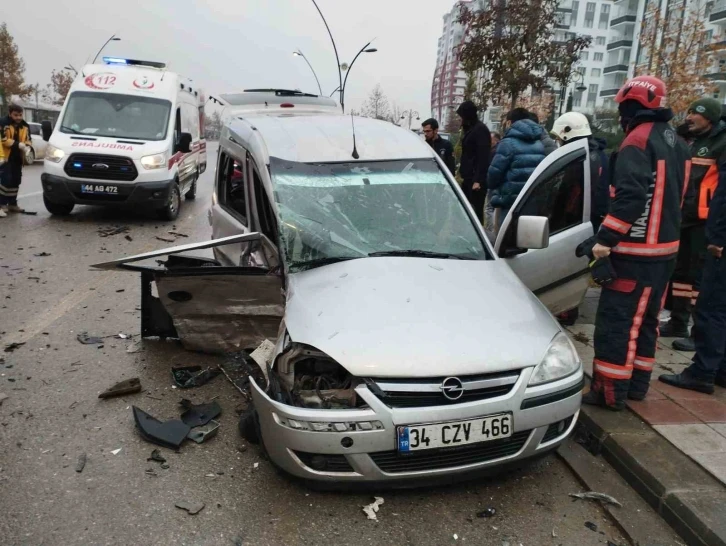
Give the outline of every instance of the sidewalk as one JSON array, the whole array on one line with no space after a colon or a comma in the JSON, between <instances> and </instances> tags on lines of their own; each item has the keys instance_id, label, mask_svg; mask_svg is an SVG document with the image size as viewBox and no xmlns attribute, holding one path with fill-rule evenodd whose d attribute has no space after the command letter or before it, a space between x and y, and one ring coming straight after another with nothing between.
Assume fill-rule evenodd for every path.
<instances>
[{"instance_id":1,"label":"sidewalk","mask_svg":"<svg viewBox=\"0 0 726 546\"><path fill-rule=\"evenodd\" d=\"M659 341L651 387L645 402L628 401L629 411L614 413L600 408L584 407L580 420L593 441L592 447L601 451L608 460L651 505L686 539L688 544L726 546L726 389L717 387L713 396L671 387L656 380L661 373L678 373L690 363L691 354L674 351L670 346L672 339L664 338ZM568 329L580 355L588 375L592 373L594 319L599 291L591 289L581 310L579 323Z\"/></svg>"}]
</instances>

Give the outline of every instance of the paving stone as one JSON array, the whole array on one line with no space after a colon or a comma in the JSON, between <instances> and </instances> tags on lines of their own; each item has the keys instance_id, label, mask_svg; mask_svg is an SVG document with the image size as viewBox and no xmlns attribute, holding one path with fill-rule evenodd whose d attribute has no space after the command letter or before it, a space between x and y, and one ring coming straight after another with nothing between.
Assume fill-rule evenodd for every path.
<instances>
[{"instance_id":1,"label":"paving stone","mask_svg":"<svg viewBox=\"0 0 726 546\"><path fill-rule=\"evenodd\" d=\"M653 428L686 454L691 455L696 453L722 452L726 453L726 438L704 423L698 424L656 425Z\"/></svg>"},{"instance_id":2,"label":"paving stone","mask_svg":"<svg viewBox=\"0 0 726 546\"><path fill-rule=\"evenodd\" d=\"M726 485L726 452L715 452L713 453L696 453L691 455L692 458L722 482Z\"/></svg>"},{"instance_id":3,"label":"paving stone","mask_svg":"<svg viewBox=\"0 0 726 546\"><path fill-rule=\"evenodd\" d=\"M654 378L656 380L651 383L651 387L666 395L669 398L675 400L688 400L692 399L703 400L712 400L712 395L710 395L687 389L682 389L662 382Z\"/></svg>"},{"instance_id":4,"label":"paving stone","mask_svg":"<svg viewBox=\"0 0 726 546\"><path fill-rule=\"evenodd\" d=\"M641 402L631 401L628 406L643 419L652 425L682 424L689 423L701 423L699 419L672 400L664 399L655 399Z\"/></svg>"},{"instance_id":5,"label":"paving stone","mask_svg":"<svg viewBox=\"0 0 726 546\"><path fill-rule=\"evenodd\" d=\"M669 522L687 541L688 545L726 546L726 519L724 515L724 506L726 506L726 490L708 492L676 491L668 495L663 505L663 515Z\"/></svg>"},{"instance_id":6,"label":"paving stone","mask_svg":"<svg viewBox=\"0 0 726 546\"><path fill-rule=\"evenodd\" d=\"M710 423L709 426L718 432L725 437L726 437L726 424Z\"/></svg>"},{"instance_id":7,"label":"paving stone","mask_svg":"<svg viewBox=\"0 0 726 546\"><path fill-rule=\"evenodd\" d=\"M681 406L701 419L704 423L726 423L726 403L719 400L710 399L706 400L700 399L683 399L677 401Z\"/></svg>"},{"instance_id":8,"label":"paving stone","mask_svg":"<svg viewBox=\"0 0 726 546\"><path fill-rule=\"evenodd\" d=\"M566 329L571 333L574 338L575 335L586 336L590 342L593 338L595 328L595 324L587 324L577 323L572 326L568 326Z\"/></svg>"},{"instance_id":9,"label":"paving stone","mask_svg":"<svg viewBox=\"0 0 726 546\"><path fill-rule=\"evenodd\" d=\"M659 400L665 400L666 396L655 389L651 387L649 389L645 399L646 402L650 401ZM633 403L637 405L639 401L628 400L627 402L629 406Z\"/></svg>"},{"instance_id":10,"label":"paving stone","mask_svg":"<svg viewBox=\"0 0 726 546\"><path fill-rule=\"evenodd\" d=\"M692 354L675 351L671 348L670 342L667 343L659 341L656 351L656 361L664 363L686 364L690 364L692 360Z\"/></svg>"}]
</instances>

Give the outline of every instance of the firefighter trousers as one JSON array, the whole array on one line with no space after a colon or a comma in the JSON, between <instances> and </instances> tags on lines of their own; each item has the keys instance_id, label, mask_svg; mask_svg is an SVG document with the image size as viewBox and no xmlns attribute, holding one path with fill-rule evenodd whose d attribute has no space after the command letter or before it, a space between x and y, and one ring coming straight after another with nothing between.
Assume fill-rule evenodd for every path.
<instances>
[{"instance_id":1,"label":"firefighter trousers","mask_svg":"<svg viewBox=\"0 0 726 546\"><path fill-rule=\"evenodd\" d=\"M624 259L611 255L611 260L618 277L613 283L602 289L597 312L594 339L593 380L591 390L603 399L605 404L616 409L624 407L627 398L642 399L648 390L655 359L659 314L663 306L669 280L673 272L676 260L658 261L638 261Z\"/></svg>"},{"instance_id":2,"label":"firefighter trousers","mask_svg":"<svg viewBox=\"0 0 726 546\"><path fill-rule=\"evenodd\" d=\"M670 289L671 303L671 317L670 321L673 331L687 332L692 312L699 294L700 283L706 251L705 223L692 226L684 227L681 232L680 246Z\"/></svg>"}]
</instances>

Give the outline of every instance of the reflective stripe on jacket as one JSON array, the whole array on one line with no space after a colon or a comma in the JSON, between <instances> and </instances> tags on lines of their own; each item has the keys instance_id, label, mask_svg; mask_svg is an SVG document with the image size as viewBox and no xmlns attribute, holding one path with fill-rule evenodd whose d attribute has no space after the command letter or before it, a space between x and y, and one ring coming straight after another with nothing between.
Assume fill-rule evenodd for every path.
<instances>
[{"instance_id":1,"label":"reflective stripe on jacket","mask_svg":"<svg viewBox=\"0 0 726 546\"><path fill-rule=\"evenodd\" d=\"M726 123L721 121L707 134L695 138L691 144L692 168L684 201L683 212L683 218L684 224L692 224L704 222L708 218L709 207L717 186L719 177L719 164L726 161Z\"/></svg>"}]
</instances>

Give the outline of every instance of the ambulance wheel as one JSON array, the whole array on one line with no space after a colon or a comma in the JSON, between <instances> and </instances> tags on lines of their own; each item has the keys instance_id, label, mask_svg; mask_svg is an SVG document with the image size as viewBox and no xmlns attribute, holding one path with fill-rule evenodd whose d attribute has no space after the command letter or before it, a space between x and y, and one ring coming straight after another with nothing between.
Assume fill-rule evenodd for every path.
<instances>
[{"instance_id":1,"label":"ambulance wheel","mask_svg":"<svg viewBox=\"0 0 726 546\"><path fill-rule=\"evenodd\" d=\"M178 217L181 204L181 197L179 185L175 183L172 185L168 200L165 206L157 211L158 216L163 220L172 221Z\"/></svg>"},{"instance_id":2,"label":"ambulance wheel","mask_svg":"<svg viewBox=\"0 0 726 546\"><path fill-rule=\"evenodd\" d=\"M62 216L66 216L70 215L74 207L73 203L68 204L64 204L54 203L50 201L44 196L43 198L44 204L47 210L53 215Z\"/></svg>"},{"instance_id":3,"label":"ambulance wheel","mask_svg":"<svg viewBox=\"0 0 726 546\"><path fill-rule=\"evenodd\" d=\"M197 184L199 176L199 175L198 171L197 173L192 184L190 188L185 194L185 199L188 200L193 200L196 198L197 188Z\"/></svg>"}]
</instances>

